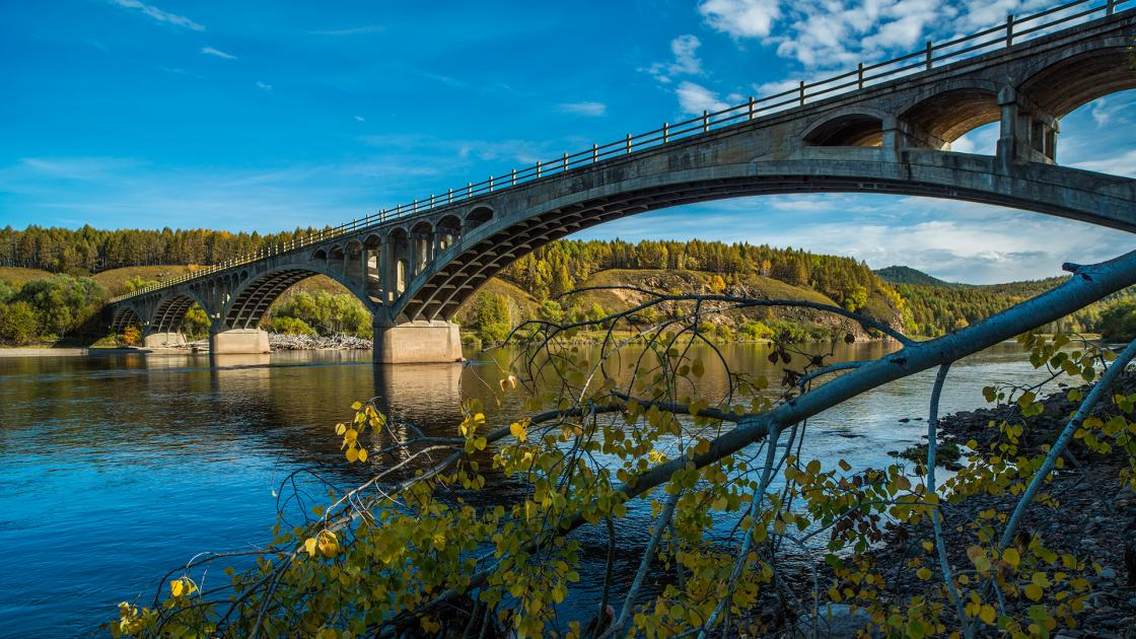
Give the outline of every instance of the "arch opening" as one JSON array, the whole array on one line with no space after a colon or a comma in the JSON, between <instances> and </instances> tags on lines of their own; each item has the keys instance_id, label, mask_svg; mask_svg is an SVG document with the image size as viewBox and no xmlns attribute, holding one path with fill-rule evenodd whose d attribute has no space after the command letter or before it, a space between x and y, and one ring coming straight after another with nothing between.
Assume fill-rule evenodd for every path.
<instances>
[{"instance_id":1,"label":"arch opening","mask_svg":"<svg viewBox=\"0 0 1136 639\"><path fill-rule=\"evenodd\" d=\"M266 273L239 289L225 311L223 323L225 329L249 329L260 328L279 333L309 335L342 333L369 338L371 329L371 313L366 303L332 272L321 272L313 269L292 267Z\"/></svg>"},{"instance_id":2,"label":"arch opening","mask_svg":"<svg viewBox=\"0 0 1136 639\"><path fill-rule=\"evenodd\" d=\"M439 220L437 225L438 247L439 252L447 249L460 241L462 226L461 220L456 216L448 215Z\"/></svg>"},{"instance_id":3,"label":"arch opening","mask_svg":"<svg viewBox=\"0 0 1136 639\"><path fill-rule=\"evenodd\" d=\"M965 141L956 149L951 145L969 133L992 123L999 122L1001 117L1001 108L995 93L986 89L967 88L946 91L930 97L909 108L900 116L900 120L907 133L906 146L944 150L970 151L973 147ZM970 136L967 141L972 141L979 136Z\"/></svg>"},{"instance_id":4,"label":"arch opening","mask_svg":"<svg viewBox=\"0 0 1136 639\"><path fill-rule=\"evenodd\" d=\"M468 213L465 218L465 222L463 226L464 232L467 233L490 221L493 217L493 210L487 207L477 207Z\"/></svg>"},{"instance_id":5,"label":"arch opening","mask_svg":"<svg viewBox=\"0 0 1136 639\"><path fill-rule=\"evenodd\" d=\"M1136 72L1132 69L1128 47L1109 47L1083 53L1069 57L1038 72L1020 85L1019 91L1041 109L1055 117L1060 118L1088 103L1111 94L1136 88Z\"/></svg>"},{"instance_id":6,"label":"arch opening","mask_svg":"<svg viewBox=\"0 0 1136 639\"><path fill-rule=\"evenodd\" d=\"M812 146L845 147L849 146L862 147L881 147L883 143L883 123L881 118L866 114L848 114L831 119L812 129L805 137L805 143Z\"/></svg>"}]
</instances>

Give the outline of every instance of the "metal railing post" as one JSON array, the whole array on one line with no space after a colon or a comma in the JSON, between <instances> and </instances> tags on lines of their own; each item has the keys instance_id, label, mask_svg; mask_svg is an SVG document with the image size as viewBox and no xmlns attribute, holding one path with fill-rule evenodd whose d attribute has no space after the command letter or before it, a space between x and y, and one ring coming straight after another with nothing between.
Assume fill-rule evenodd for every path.
<instances>
[{"instance_id":1,"label":"metal railing post","mask_svg":"<svg viewBox=\"0 0 1136 639\"><path fill-rule=\"evenodd\" d=\"M1008 14L1006 22L1006 46L1010 48L1013 44L1013 38L1014 16L1013 14Z\"/></svg>"},{"instance_id":2,"label":"metal railing post","mask_svg":"<svg viewBox=\"0 0 1136 639\"><path fill-rule=\"evenodd\" d=\"M598 145L593 142L592 149L592 162L593 164L598 162Z\"/></svg>"},{"instance_id":3,"label":"metal railing post","mask_svg":"<svg viewBox=\"0 0 1136 639\"><path fill-rule=\"evenodd\" d=\"M494 176L490 176L488 182L488 188L489 192L493 192L494 190Z\"/></svg>"},{"instance_id":4,"label":"metal railing post","mask_svg":"<svg viewBox=\"0 0 1136 639\"><path fill-rule=\"evenodd\" d=\"M569 168L568 155L565 151L562 157L562 162L563 172L567 172Z\"/></svg>"},{"instance_id":5,"label":"metal railing post","mask_svg":"<svg viewBox=\"0 0 1136 639\"><path fill-rule=\"evenodd\" d=\"M449 188L447 192L447 203L452 203L453 199L453 189Z\"/></svg>"},{"instance_id":6,"label":"metal railing post","mask_svg":"<svg viewBox=\"0 0 1136 639\"><path fill-rule=\"evenodd\" d=\"M805 81L799 81L799 102L801 106L805 106Z\"/></svg>"},{"instance_id":7,"label":"metal railing post","mask_svg":"<svg viewBox=\"0 0 1136 639\"><path fill-rule=\"evenodd\" d=\"M433 209L435 205L435 195L432 193L430 196L429 205L429 209Z\"/></svg>"},{"instance_id":8,"label":"metal railing post","mask_svg":"<svg viewBox=\"0 0 1136 639\"><path fill-rule=\"evenodd\" d=\"M1107 2L1106 15L1110 16L1114 14L1115 10L1116 0L1108 0Z\"/></svg>"},{"instance_id":9,"label":"metal railing post","mask_svg":"<svg viewBox=\"0 0 1136 639\"><path fill-rule=\"evenodd\" d=\"M536 163L536 177L538 178L542 177L542 162L538 160Z\"/></svg>"},{"instance_id":10,"label":"metal railing post","mask_svg":"<svg viewBox=\"0 0 1136 639\"><path fill-rule=\"evenodd\" d=\"M703 132L708 134L709 130L709 114L707 110L704 110L702 117Z\"/></svg>"},{"instance_id":11,"label":"metal railing post","mask_svg":"<svg viewBox=\"0 0 1136 639\"><path fill-rule=\"evenodd\" d=\"M929 39L926 43L926 70L931 70L933 65L933 43Z\"/></svg>"},{"instance_id":12,"label":"metal railing post","mask_svg":"<svg viewBox=\"0 0 1136 639\"><path fill-rule=\"evenodd\" d=\"M662 137L664 145L665 144L669 143L669 123L664 122L662 129L663 137Z\"/></svg>"},{"instance_id":13,"label":"metal railing post","mask_svg":"<svg viewBox=\"0 0 1136 639\"><path fill-rule=\"evenodd\" d=\"M516 177L517 173L516 169L512 169L511 172L510 185L515 187L516 183Z\"/></svg>"},{"instance_id":14,"label":"metal railing post","mask_svg":"<svg viewBox=\"0 0 1136 639\"><path fill-rule=\"evenodd\" d=\"M467 182L467 199L472 197L472 182Z\"/></svg>"},{"instance_id":15,"label":"metal railing post","mask_svg":"<svg viewBox=\"0 0 1136 639\"><path fill-rule=\"evenodd\" d=\"M753 96L749 96L748 101L748 120L753 120L755 116L755 104L756 100Z\"/></svg>"},{"instance_id":16,"label":"metal railing post","mask_svg":"<svg viewBox=\"0 0 1136 639\"><path fill-rule=\"evenodd\" d=\"M861 61L859 64L858 62L857 81L858 89L864 89L864 65Z\"/></svg>"},{"instance_id":17,"label":"metal railing post","mask_svg":"<svg viewBox=\"0 0 1136 639\"><path fill-rule=\"evenodd\" d=\"M631 134L627 134L625 140L626 148L626 152L629 156L632 151L632 138Z\"/></svg>"}]
</instances>

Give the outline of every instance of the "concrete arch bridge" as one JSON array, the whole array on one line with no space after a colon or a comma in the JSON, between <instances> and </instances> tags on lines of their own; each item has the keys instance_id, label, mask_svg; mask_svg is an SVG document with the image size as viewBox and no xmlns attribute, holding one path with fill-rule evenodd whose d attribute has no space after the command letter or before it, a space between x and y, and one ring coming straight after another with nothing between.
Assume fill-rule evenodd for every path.
<instances>
[{"instance_id":1,"label":"concrete arch bridge","mask_svg":"<svg viewBox=\"0 0 1136 639\"><path fill-rule=\"evenodd\" d=\"M267 335L257 327L274 300L292 284L316 274L327 275L355 294L374 315L377 363L455 361L462 356L457 328L448 320L484 282L515 259L557 238L613 219L675 205L762 194L853 192L908 194L1002 205L1136 232L1136 180L1066 167L1058 162L1060 118L1078 107L1113 92L1136 88L1136 77L1127 58L1136 32L1136 0L1080 0L1030 16L1014 18L973 35L935 44L898 59L865 66L820 82L802 83L792 90L579 152L424 198L261 253L210 267L189 276L110 301L107 321L116 331L133 322L142 327L148 345L182 341L178 329L187 310L196 301L211 318L211 343L214 353L267 351ZM950 144L969 131L992 122L1001 126L995 155L952 153Z\"/></svg>"}]
</instances>

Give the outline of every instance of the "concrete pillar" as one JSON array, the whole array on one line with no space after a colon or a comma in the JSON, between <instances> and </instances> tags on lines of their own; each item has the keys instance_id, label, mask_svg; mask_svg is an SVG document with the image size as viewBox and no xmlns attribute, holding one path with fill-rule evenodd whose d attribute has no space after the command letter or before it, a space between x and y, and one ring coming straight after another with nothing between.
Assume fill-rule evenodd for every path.
<instances>
[{"instance_id":1,"label":"concrete pillar","mask_svg":"<svg viewBox=\"0 0 1136 639\"><path fill-rule=\"evenodd\" d=\"M457 362L463 360L459 327L455 324L443 321L416 321L394 326L381 326L377 322L374 326L374 362L381 364L415 364Z\"/></svg>"},{"instance_id":2,"label":"concrete pillar","mask_svg":"<svg viewBox=\"0 0 1136 639\"><path fill-rule=\"evenodd\" d=\"M143 340L143 346L150 349L173 348L185 348L187 345L187 341L184 335L179 332L151 332L144 335Z\"/></svg>"},{"instance_id":3,"label":"concrete pillar","mask_svg":"<svg viewBox=\"0 0 1136 639\"><path fill-rule=\"evenodd\" d=\"M1019 144L1019 111L1017 102L1016 93L1012 88L1004 88L999 92L998 101L1001 110L999 138L997 142L996 155L1000 169L1004 172L1009 172L1011 165L1015 163L1021 155Z\"/></svg>"},{"instance_id":4,"label":"concrete pillar","mask_svg":"<svg viewBox=\"0 0 1136 639\"><path fill-rule=\"evenodd\" d=\"M210 352L214 354L246 354L269 353L270 349L267 332L259 329L230 329L211 333L210 338Z\"/></svg>"}]
</instances>

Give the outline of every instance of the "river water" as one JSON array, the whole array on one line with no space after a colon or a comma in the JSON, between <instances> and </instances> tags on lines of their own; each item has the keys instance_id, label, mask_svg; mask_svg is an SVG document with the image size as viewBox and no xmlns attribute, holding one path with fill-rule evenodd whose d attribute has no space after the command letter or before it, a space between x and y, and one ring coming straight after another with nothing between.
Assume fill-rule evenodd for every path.
<instances>
[{"instance_id":1,"label":"river water","mask_svg":"<svg viewBox=\"0 0 1136 639\"><path fill-rule=\"evenodd\" d=\"M99 625L114 616L117 601L151 602L160 577L199 551L237 550L267 542L278 506L274 493L283 477L300 468L316 469L344 485L361 478L363 468L345 469L332 427L351 415L350 403L376 395L390 411L430 432L453 434L461 399L488 398L501 370L489 357L460 365L373 367L368 352L291 352L260 356L228 356L211 365L208 357L128 354L82 358L0 358L0 637L69 637L99 634ZM887 453L920 441L926 422L899 420L925 416L933 370L888 385L821 414L812 421L804 455L834 462L843 457L856 467L892 463ZM1038 378L1017 345L1007 342L954 365L942 400L945 413L982 406L981 387L994 382L1023 382ZM723 350L732 368L768 376L775 385L782 372L767 362L767 346L731 344ZM641 542L648 527L647 509L639 505L619 536L629 545ZM600 570L603 539L584 530L584 573ZM885 354L885 344L840 345L836 359L861 359ZM502 485L490 488L487 499L508 498L508 481L498 478ZM513 404L488 414L492 423L518 410ZM630 573L638 555L630 546L620 569Z\"/></svg>"}]
</instances>

